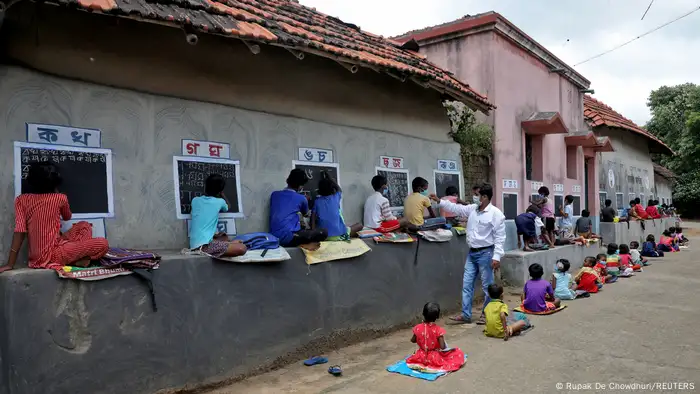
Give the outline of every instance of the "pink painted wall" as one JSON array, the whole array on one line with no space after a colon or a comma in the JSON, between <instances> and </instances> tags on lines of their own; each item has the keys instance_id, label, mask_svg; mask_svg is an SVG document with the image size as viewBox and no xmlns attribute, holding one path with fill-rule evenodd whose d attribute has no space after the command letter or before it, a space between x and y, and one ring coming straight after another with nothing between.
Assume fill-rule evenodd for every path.
<instances>
[{"instance_id":1,"label":"pink painted wall","mask_svg":"<svg viewBox=\"0 0 700 394\"><path fill-rule=\"evenodd\" d=\"M583 118L583 97L578 88L557 73L550 73L544 64L495 32L490 31L432 44L423 44L421 51L434 63L453 72L456 76L487 96L498 107L491 115L482 119L494 127L496 136L494 166L492 177L495 189L496 205L501 205L502 179L518 180L519 208L521 212L526 208L529 195L536 192L525 178L525 135L520 123L534 112L559 112L570 132L588 130ZM543 179L532 179L542 182L553 192L553 184L564 184L564 192L559 194L581 194L581 208L585 207L584 166L583 150L577 147L576 162L576 179L567 178L567 148L564 141L565 134L545 135L542 140L542 156L533 158L533 164L541 163L543 167ZM595 216L599 210L597 198L598 189L596 159L589 162L589 209ZM573 193L573 185L581 185L581 192Z\"/></svg>"}]
</instances>

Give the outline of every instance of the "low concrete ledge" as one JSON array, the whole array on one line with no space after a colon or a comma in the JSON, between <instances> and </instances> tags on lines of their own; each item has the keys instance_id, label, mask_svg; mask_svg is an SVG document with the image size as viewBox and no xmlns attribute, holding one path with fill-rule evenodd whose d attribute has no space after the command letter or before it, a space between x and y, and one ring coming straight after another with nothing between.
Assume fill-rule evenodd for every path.
<instances>
[{"instance_id":1,"label":"low concrete ledge","mask_svg":"<svg viewBox=\"0 0 700 394\"><path fill-rule=\"evenodd\" d=\"M661 219L649 220L645 221L645 229L642 230L640 222L636 221L619 223L601 222L599 235L601 235L605 244L612 243L620 244L623 243L628 244L632 241L643 242L649 234L653 234L658 242L663 231L671 227L675 226L675 218L663 218Z\"/></svg>"},{"instance_id":2,"label":"low concrete ledge","mask_svg":"<svg viewBox=\"0 0 700 394\"><path fill-rule=\"evenodd\" d=\"M583 260L586 256L595 256L604 250L597 245L587 247L573 245L559 246L553 249L542 251L525 252L521 250L506 252L501 261L501 266L502 278L511 285L521 287L530 279L528 269L531 264L538 263L544 267L544 274L543 278L548 279L554 271L554 266L557 260L561 258L568 259L571 265L569 272L574 275L578 269L582 266Z\"/></svg>"},{"instance_id":3,"label":"low concrete ledge","mask_svg":"<svg viewBox=\"0 0 700 394\"><path fill-rule=\"evenodd\" d=\"M358 258L307 266L300 249L288 249L293 260L265 265L218 263L207 258L165 253L154 281L158 311L153 313L148 289L134 275L93 282L59 279L53 271L20 269L0 275L2 310L0 317L0 394L59 393L152 393L158 390L215 382L242 375L276 360L286 360L317 354L319 344L326 347L348 342L367 333L390 329L414 322L426 301L438 301L445 311L459 308L466 248L464 237L455 237L448 243L439 244L420 241L418 261L414 263L416 244L371 244L372 251Z\"/></svg>"}]
</instances>

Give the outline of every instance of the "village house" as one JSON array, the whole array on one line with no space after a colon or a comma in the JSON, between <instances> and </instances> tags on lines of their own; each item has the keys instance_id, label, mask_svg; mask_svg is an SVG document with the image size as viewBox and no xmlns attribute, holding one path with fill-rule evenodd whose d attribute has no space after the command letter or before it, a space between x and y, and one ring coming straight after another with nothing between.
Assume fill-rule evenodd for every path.
<instances>
[{"instance_id":1,"label":"village house","mask_svg":"<svg viewBox=\"0 0 700 394\"><path fill-rule=\"evenodd\" d=\"M420 52L437 65L450 71L458 78L469 82L471 86L487 95L497 108L491 115L481 119L495 129L494 159L490 172L482 175L495 185L495 204L503 210L507 219L514 219L518 213L524 212L532 197L543 184L549 188L556 210L561 206L565 195L574 195L574 214L579 215L584 208L597 213L598 167L596 152L613 150L608 138L596 138L585 123L583 115L584 93L591 91L588 80L498 13L488 12L483 14L468 16L440 25L412 31L395 39L404 42L416 42L420 47ZM514 248L514 225L509 224L509 247Z\"/></svg>"},{"instance_id":2,"label":"village house","mask_svg":"<svg viewBox=\"0 0 700 394\"><path fill-rule=\"evenodd\" d=\"M672 189L669 182L673 176L668 170L652 162L651 154L673 154L672 150L663 142L650 133L602 102L586 94L584 98L584 118L597 137L608 137L615 148L615 153L601 153L598 157L599 198L602 204L606 199L610 199L615 209L620 210L627 207L632 199L639 198L645 207L649 199L657 199L662 203L670 203Z\"/></svg>"},{"instance_id":3,"label":"village house","mask_svg":"<svg viewBox=\"0 0 700 394\"><path fill-rule=\"evenodd\" d=\"M658 164L654 163L653 165L654 171L654 195L660 204L664 204L669 205L673 204L673 189L676 178L676 175L668 169Z\"/></svg>"},{"instance_id":4,"label":"village house","mask_svg":"<svg viewBox=\"0 0 700 394\"><path fill-rule=\"evenodd\" d=\"M98 129L102 132L102 147L113 151L114 216L105 220L108 241L135 248L178 249L187 245L186 221L176 219L172 156L180 154L183 139L230 143L230 158L240 161L242 217L235 222L239 232L267 231L269 196L272 191L285 187L285 179L303 146L331 151L344 192L344 212L347 223L362 221L363 202L372 191L370 183L381 156L400 157L410 177L422 176L432 181L438 159L459 161L459 147L448 135L450 125L442 101L456 100L486 114L493 106L483 96L458 79L396 43L292 1L268 0L242 2L235 7L216 2L192 3L64 0L52 3L9 2L0 31L0 130L5 140L2 149L4 160L0 176L5 186L13 183L12 141L25 141L26 122ZM12 236L13 188L7 187L0 208L8 221L0 234L0 251L8 247Z\"/></svg>"}]
</instances>

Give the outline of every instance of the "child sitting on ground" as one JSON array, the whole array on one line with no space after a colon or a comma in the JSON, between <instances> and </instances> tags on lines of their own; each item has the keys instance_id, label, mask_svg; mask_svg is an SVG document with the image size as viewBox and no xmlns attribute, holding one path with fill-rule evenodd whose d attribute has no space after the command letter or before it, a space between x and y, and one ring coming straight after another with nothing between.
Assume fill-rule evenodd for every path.
<instances>
[{"instance_id":1,"label":"child sitting on ground","mask_svg":"<svg viewBox=\"0 0 700 394\"><path fill-rule=\"evenodd\" d=\"M6 266L0 267L0 273L13 269L25 238L29 237L29 268L59 269L65 265L84 267L88 266L92 260L97 260L106 254L109 248L106 238L92 238L92 225L85 221L75 223L66 233L60 234L61 220L70 220L72 215L67 196L58 190L62 183L62 178L58 169L54 164L47 162L30 164L26 180L29 188L16 197L14 205L15 211L15 229Z\"/></svg>"},{"instance_id":2,"label":"child sitting on ground","mask_svg":"<svg viewBox=\"0 0 700 394\"><path fill-rule=\"evenodd\" d=\"M675 227L675 237L678 245L683 247L684 246L688 246L689 241L683 234L683 229L680 227Z\"/></svg>"},{"instance_id":3,"label":"child sitting on ground","mask_svg":"<svg viewBox=\"0 0 700 394\"><path fill-rule=\"evenodd\" d=\"M617 277L622 276L620 267L618 251L618 245L614 243L609 243L607 247L606 264L606 269L609 274Z\"/></svg>"},{"instance_id":4,"label":"child sitting on ground","mask_svg":"<svg viewBox=\"0 0 700 394\"><path fill-rule=\"evenodd\" d=\"M512 317L509 316L508 307L502 300L503 290L502 286L495 284L490 284L487 290L491 300L484 309L486 324L483 331L486 336L498 338L502 338L507 341L509 337L518 335L524 330L532 327L525 314L518 312L514 312Z\"/></svg>"},{"instance_id":5,"label":"child sitting on ground","mask_svg":"<svg viewBox=\"0 0 700 394\"><path fill-rule=\"evenodd\" d=\"M582 290L578 290L575 284L571 285L572 277L568 271L570 268L570 262L566 259L558 259L555 265L555 270L551 278L551 284L554 289L554 297L563 300L572 300L578 297L586 297L590 295L587 292Z\"/></svg>"},{"instance_id":6,"label":"child sitting on ground","mask_svg":"<svg viewBox=\"0 0 700 394\"><path fill-rule=\"evenodd\" d=\"M428 190L429 184L427 180L421 177L415 177L412 182L412 187L413 193L404 199L404 217L412 224L416 226L422 226L425 220L424 215L424 211L426 208L431 219L436 217L432 209L431 203L428 197Z\"/></svg>"},{"instance_id":7,"label":"child sitting on ground","mask_svg":"<svg viewBox=\"0 0 700 394\"><path fill-rule=\"evenodd\" d=\"M630 254L632 258L632 263L635 265L647 266L650 265L650 264L647 259L642 256L641 257L641 253L639 249L639 244L637 241L634 241L630 242Z\"/></svg>"},{"instance_id":8,"label":"child sitting on ground","mask_svg":"<svg viewBox=\"0 0 700 394\"><path fill-rule=\"evenodd\" d=\"M595 257L589 256L584 259L583 266L576 275L574 279L577 284L577 289L583 291L590 293L597 293L602 288L603 284L602 280L595 268L597 261Z\"/></svg>"},{"instance_id":9,"label":"child sitting on ground","mask_svg":"<svg viewBox=\"0 0 700 394\"><path fill-rule=\"evenodd\" d=\"M619 258L621 270L626 273L631 271L630 270L634 271L641 272L642 266L638 264L634 264L629 246L626 244L619 244Z\"/></svg>"},{"instance_id":10,"label":"child sitting on ground","mask_svg":"<svg viewBox=\"0 0 700 394\"><path fill-rule=\"evenodd\" d=\"M311 229L321 228L327 230L327 241L348 241L351 237L355 237L362 228L361 224L357 223L347 227L344 221L341 204L342 196L342 190L338 184L324 171L322 174L322 178L319 182L318 195L315 199L311 221Z\"/></svg>"},{"instance_id":11,"label":"child sitting on ground","mask_svg":"<svg viewBox=\"0 0 700 394\"><path fill-rule=\"evenodd\" d=\"M523 294L521 297L523 310L536 313L549 311L557 309L560 305L560 300L554 297L553 289L550 282L542 279L544 272L543 268L540 264L534 263L528 269L531 279L525 284Z\"/></svg>"},{"instance_id":12,"label":"child sitting on ground","mask_svg":"<svg viewBox=\"0 0 700 394\"><path fill-rule=\"evenodd\" d=\"M643 242L641 255L645 257L664 257L664 252L657 249L654 235L649 234L644 244Z\"/></svg>"},{"instance_id":13,"label":"child sitting on ground","mask_svg":"<svg viewBox=\"0 0 700 394\"><path fill-rule=\"evenodd\" d=\"M415 353L406 359L406 363L409 368L420 371L433 373L446 372L454 372L461 368L465 361L464 353L458 348L448 348L444 338L446 331L435 323L440 316L440 308L439 304L433 302L429 302L424 305L423 312L423 323L416 325L413 329L413 335L410 342L418 344L418 348Z\"/></svg>"},{"instance_id":14,"label":"child sitting on ground","mask_svg":"<svg viewBox=\"0 0 700 394\"><path fill-rule=\"evenodd\" d=\"M609 283L613 283L617 280L617 276L615 276L608 274L606 266L607 254L601 253L596 256L596 264L593 268L598 274L603 284Z\"/></svg>"},{"instance_id":15,"label":"child sitting on ground","mask_svg":"<svg viewBox=\"0 0 700 394\"><path fill-rule=\"evenodd\" d=\"M246 246L239 241L229 241L227 235L217 232L218 216L220 212L227 212L229 205L226 197L223 192L225 185L225 180L221 175L212 174L205 181L204 195L192 198L192 215L189 234L190 250L198 250L214 257L233 257L245 254L247 250Z\"/></svg>"},{"instance_id":16,"label":"child sitting on ground","mask_svg":"<svg viewBox=\"0 0 700 394\"><path fill-rule=\"evenodd\" d=\"M669 230L664 230L658 244L658 250L662 252L676 252L680 250L675 244L674 239Z\"/></svg>"}]
</instances>

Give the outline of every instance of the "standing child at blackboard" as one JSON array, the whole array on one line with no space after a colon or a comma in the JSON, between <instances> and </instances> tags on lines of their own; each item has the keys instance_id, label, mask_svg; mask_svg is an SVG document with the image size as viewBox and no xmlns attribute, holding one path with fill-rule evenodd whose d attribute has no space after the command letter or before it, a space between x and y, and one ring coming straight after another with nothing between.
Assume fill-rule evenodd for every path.
<instances>
[{"instance_id":1,"label":"standing child at blackboard","mask_svg":"<svg viewBox=\"0 0 700 394\"><path fill-rule=\"evenodd\" d=\"M283 190L272 192L270 199L270 212L269 221L270 233L279 238L281 246L293 247L309 243L314 243L324 241L327 237L327 232L325 229L301 230L300 215L306 215L309 210L308 201L306 197L299 193L302 188L309 180L304 171L300 169L296 168L291 170L287 180L287 188Z\"/></svg>"},{"instance_id":2,"label":"standing child at blackboard","mask_svg":"<svg viewBox=\"0 0 700 394\"><path fill-rule=\"evenodd\" d=\"M246 247L239 241L228 241L226 234L221 234L217 233L218 216L220 212L227 212L229 208L229 204L226 197L223 192L225 185L225 179L220 175L216 174L212 174L205 180L205 195L196 197L192 201L192 216L189 235L190 241L190 249L201 251L215 257L233 257L242 255L246 253Z\"/></svg>"},{"instance_id":3,"label":"standing child at blackboard","mask_svg":"<svg viewBox=\"0 0 700 394\"><path fill-rule=\"evenodd\" d=\"M27 180L30 190L18 196L15 200L15 229L7 264L0 268L0 272L13 269L17 259L17 255L26 237L29 237L29 268L59 269L66 265L86 267L92 260L100 259L108 250L108 241L103 238L92 238L92 225L84 221L78 222L64 234L60 234L61 220L71 220L72 214L66 195L58 192L62 179L57 167L53 163L43 162L30 165Z\"/></svg>"},{"instance_id":4,"label":"standing child at blackboard","mask_svg":"<svg viewBox=\"0 0 700 394\"><path fill-rule=\"evenodd\" d=\"M358 223L354 224L350 227L346 227L342 213L341 201L342 195L342 191L339 185L332 179L328 173L324 171L322 173L322 178L319 183L318 195L315 200L311 222L312 229L321 228L327 230L327 241L347 241L351 237L356 236L363 226Z\"/></svg>"},{"instance_id":5,"label":"standing child at blackboard","mask_svg":"<svg viewBox=\"0 0 700 394\"><path fill-rule=\"evenodd\" d=\"M430 200L428 197L428 188L429 184L427 180L421 177L416 177L412 182L413 193L406 198L404 202L404 216L412 225L421 226L424 224L424 209L427 209L431 218L435 218L435 215L432 209Z\"/></svg>"}]
</instances>

